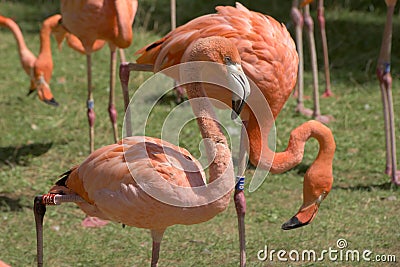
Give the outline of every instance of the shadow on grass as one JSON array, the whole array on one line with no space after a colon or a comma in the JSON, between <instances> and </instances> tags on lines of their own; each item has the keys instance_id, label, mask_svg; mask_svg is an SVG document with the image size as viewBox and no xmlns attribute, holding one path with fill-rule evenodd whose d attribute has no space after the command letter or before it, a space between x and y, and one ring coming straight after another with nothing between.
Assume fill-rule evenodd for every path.
<instances>
[{"instance_id":1,"label":"shadow on grass","mask_svg":"<svg viewBox=\"0 0 400 267\"><path fill-rule=\"evenodd\" d=\"M20 203L21 200L17 198L18 199L14 199L3 195L0 195L0 211L5 212L16 212L20 211L27 206Z\"/></svg>"},{"instance_id":2,"label":"shadow on grass","mask_svg":"<svg viewBox=\"0 0 400 267\"><path fill-rule=\"evenodd\" d=\"M32 157L37 157L41 155L46 153L52 146L52 142L48 143L41 143L25 145L20 146L16 146L0 147L0 167L7 165L13 167L13 165L19 165L26 166L29 162Z\"/></svg>"},{"instance_id":3,"label":"shadow on grass","mask_svg":"<svg viewBox=\"0 0 400 267\"><path fill-rule=\"evenodd\" d=\"M384 182L386 183L378 184L364 185L360 184L352 186L333 186L333 189L347 190L354 191L365 191L369 192L377 190L398 190L398 187L392 183L390 182Z\"/></svg>"}]
</instances>

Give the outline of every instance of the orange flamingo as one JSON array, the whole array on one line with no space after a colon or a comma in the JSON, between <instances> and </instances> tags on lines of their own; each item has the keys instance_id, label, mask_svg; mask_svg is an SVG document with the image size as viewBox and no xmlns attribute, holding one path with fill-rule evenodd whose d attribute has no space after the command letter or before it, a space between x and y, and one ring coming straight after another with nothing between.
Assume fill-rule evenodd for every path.
<instances>
[{"instance_id":1,"label":"orange flamingo","mask_svg":"<svg viewBox=\"0 0 400 267\"><path fill-rule=\"evenodd\" d=\"M325 123L333 120L333 116L325 116L321 115L319 101L318 71L316 49L314 34L314 23L310 13L310 8L309 4L314 0L303 0L300 5L304 10L304 16L299 9L299 0L294 0L292 4L291 15L293 21L295 25L296 40L296 44L299 55L299 69L295 95L297 98L297 104L296 111L301 113L309 117L313 116L315 118ZM304 85L304 75L303 44L302 35L303 23L306 26L311 60L313 80L313 98L314 106L313 110L304 107L303 97ZM322 43L324 58L325 80L326 88L323 96L328 97L332 95L330 82L329 61L327 42L325 27L324 6L323 0L318 0L318 19Z\"/></svg>"},{"instance_id":2,"label":"orange flamingo","mask_svg":"<svg viewBox=\"0 0 400 267\"><path fill-rule=\"evenodd\" d=\"M17 23L16 23L11 19L0 15L0 25L9 28L12 32L17 42L19 55L21 64L23 68L26 73L30 78L30 86L29 90L28 95L35 91L37 87L37 82L34 75L34 66L36 61L36 57L28 48L26 44L20 28ZM57 105L50 91L44 88L39 92L38 90L38 95L41 100L48 104Z\"/></svg>"},{"instance_id":3,"label":"orange flamingo","mask_svg":"<svg viewBox=\"0 0 400 267\"><path fill-rule=\"evenodd\" d=\"M46 103L54 106L58 106L58 104L53 97L50 86L50 82L53 70L53 64L51 46L51 35L53 33L60 48L65 37L68 46L84 54L84 49L81 43L77 37L66 32L60 25L61 15L57 14L46 18L42 24L40 32L40 50L37 58L27 47L20 29L18 25L11 19L0 15L0 25L7 27L12 31L17 41L21 64L26 73L30 76L31 82L28 96L36 90L37 90L39 98ZM93 51L96 51L100 49L104 46L105 42L101 40L97 40L93 47Z\"/></svg>"},{"instance_id":4,"label":"orange flamingo","mask_svg":"<svg viewBox=\"0 0 400 267\"><path fill-rule=\"evenodd\" d=\"M392 182L397 185L400 185L400 171L397 170L396 148L395 135L394 114L392 96L392 79L390 71L391 44L392 36L392 18L397 0L385 0L387 7L387 17L384 31L382 41L376 72L380 84L383 106L385 127L386 155L386 173L391 176Z\"/></svg>"},{"instance_id":5,"label":"orange flamingo","mask_svg":"<svg viewBox=\"0 0 400 267\"><path fill-rule=\"evenodd\" d=\"M46 103L58 105L52 96L51 92L50 83L53 71L53 64L51 46L51 34L53 34L58 44L59 49L61 49L61 44L65 38L68 46L81 53L84 53L84 49L79 39L75 36L65 31L65 29L60 24L62 18L60 14L56 14L49 17L43 21L40 33L40 52L34 64L33 74L35 83L35 87L38 91L39 97L43 94L42 98L50 100L45 100ZM105 41L101 40L96 40L91 50L96 51L104 47ZM52 98L50 99L49 94Z\"/></svg>"},{"instance_id":6,"label":"orange flamingo","mask_svg":"<svg viewBox=\"0 0 400 267\"><path fill-rule=\"evenodd\" d=\"M268 135L277 116L290 95L296 82L298 59L294 43L288 32L284 26L271 17L249 10L237 2L236 7L216 7L218 13L203 16L193 20L171 32L161 39L141 49L136 53L141 55L137 60L137 65L133 64L126 68L132 70L149 69L155 72L173 65L180 63L185 49L188 45L199 38L215 35L227 37L237 45L241 57L244 71L249 78L255 82L270 106L273 118L269 119L267 114L258 114L249 109L252 105L256 106L261 97L254 94L256 90L252 90L248 100L248 104L244 107L241 117L247 130L249 141L249 159L253 165L268 169L273 173L281 173L292 168L301 162L303 156L305 142L312 137L318 140L320 147L318 156L308 170L304 178L303 191L303 204L297 214L288 222L283 225L283 229L290 229L306 225L314 219L320 203L326 196L330 190L333 182L332 169L332 163L335 150L335 144L333 136L330 130L322 124L311 120L292 131L288 146L284 152L274 153L268 147ZM246 206L243 190L239 187L235 192L234 198L238 216L238 223L240 244L241 266L245 266L245 244L244 221ZM221 100L230 105L226 92L222 90L207 90L207 95ZM121 67L120 76L125 93L127 97L127 84L129 77ZM239 165L239 172L238 176L242 176L245 168ZM261 121L256 116L265 116Z\"/></svg>"},{"instance_id":7,"label":"orange flamingo","mask_svg":"<svg viewBox=\"0 0 400 267\"><path fill-rule=\"evenodd\" d=\"M208 184L202 167L198 161L186 150L159 139L140 136L128 137L117 143L96 150L81 164L65 173L47 195L35 197L34 207L38 240L38 267L43 265L43 250L42 227L46 204L59 204L63 201L68 202L76 202L85 213L136 227L150 229L153 241L151 266L157 266L161 241L166 228L175 224L191 225L207 221L226 209L229 203L229 196L234 186L232 161L228 143L217 121L211 103L206 97L201 82L187 84L187 92L203 138L211 141L213 148L207 146L206 150L210 160L209 172L210 176ZM197 40L183 61L199 61L197 60L216 62L222 64L223 74L219 73L221 79L231 79L238 74L244 81L246 78L240 67L240 56L235 46L228 39L220 37L211 37ZM246 93L251 88L244 83L235 83L232 91L242 91ZM202 71L190 69L187 76L196 75ZM148 194L150 192L159 192L157 196ZM236 67L234 74L230 67ZM218 194L211 195L218 190Z\"/></svg>"},{"instance_id":8,"label":"orange flamingo","mask_svg":"<svg viewBox=\"0 0 400 267\"><path fill-rule=\"evenodd\" d=\"M95 118L93 94L92 89L91 56L95 42L98 40L104 40L108 42L111 53L110 62L110 86L109 105L108 109L113 128L114 140L118 140L117 122L114 96L115 80L116 58L116 48L126 48L132 43L132 27L138 4L137 0L112 1L108 0L80 1L74 1L62 0L61 4L62 24L66 30L76 36L81 42L85 52L87 60L88 98L87 103L87 113L90 130L89 134L90 138L90 152L94 151L94 124Z\"/></svg>"}]
</instances>

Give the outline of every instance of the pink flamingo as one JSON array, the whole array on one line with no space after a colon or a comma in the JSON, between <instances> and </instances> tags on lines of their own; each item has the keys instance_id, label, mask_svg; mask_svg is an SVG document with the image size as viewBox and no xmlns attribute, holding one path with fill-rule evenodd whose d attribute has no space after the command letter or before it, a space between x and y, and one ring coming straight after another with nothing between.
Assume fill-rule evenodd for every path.
<instances>
[{"instance_id":1,"label":"pink flamingo","mask_svg":"<svg viewBox=\"0 0 400 267\"><path fill-rule=\"evenodd\" d=\"M115 82L116 60L116 48L127 48L132 43L132 26L137 9L138 4L137 0L127 0L119 1L103 0L87 1L89 0L74 1L62 0L61 4L62 24L66 30L76 36L82 43L87 59L87 69L88 89L87 110L89 126L90 148L91 153L94 149L94 123L95 119L94 104L92 88L91 55L95 42L99 40L104 40L109 44L110 52L110 86L109 105L108 109L113 128L114 140L118 140L117 124L114 94Z\"/></svg>"},{"instance_id":2,"label":"pink flamingo","mask_svg":"<svg viewBox=\"0 0 400 267\"><path fill-rule=\"evenodd\" d=\"M246 203L242 185L246 168L243 158L247 146L250 162L255 166L270 170L272 174L282 173L292 168L301 162L304 152L304 145L309 138L316 138L320 145L319 154L304 176L303 193L303 204L296 215L282 226L285 230L303 226L309 223L314 219L320 204L330 190L333 182L332 169L332 163L335 150L335 142L330 129L314 120L303 124L292 131L288 145L285 151L277 153L269 149L268 145L269 134L276 118L292 92L297 77L298 59L295 45L286 28L272 17L251 11L237 2L236 7L224 6L217 6L217 14L209 14L194 19L172 31L159 40L139 50L137 64L132 63L120 65L120 76L126 107L129 100L128 92L129 70L135 70L158 71L180 63L186 47L199 38L218 35L228 38L238 47L241 58L244 72L260 88L261 94L257 95L258 90L252 90L248 100L241 114L241 118L248 134L248 144L243 140L240 147L238 173L239 185L235 191L234 198L237 212L240 248L240 266L245 266L246 259L245 250L245 226L244 221L246 210ZM225 90L213 90L206 90L208 96L223 101L226 105L231 105L229 95ZM252 109L261 101L264 105L267 100L273 116L268 116L265 111L259 111Z\"/></svg>"},{"instance_id":3,"label":"pink flamingo","mask_svg":"<svg viewBox=\"0 0 400 267\"><path fill-rule=\"evenodd\" d=\"M187 85L187 94L190 99L202 136L212 142L214 148L210 151L210 146L206 146L207 154L211 160L209 168L210 178L206 189L206 178L200 163L186 150L159 139L140 136L125 138L118 143L103 147L92 153L83 163L67 172L63 176L50 191L49 194L36 197L34 204L38 243L38 267L43 265L43 256L42 223L47 204L59 204L63 201L76 202L83 211L90 215L136 227L150 229L153 241L151 266L157 266L161 241L166 228L175 224L195 224L207 221L227 208L234 183L231 155L227 141L216 119L211 103L207 98L200 82ZM247 80L240 66L240 56L235 46L228 39L220 37L210 37L196 41L183 60L188 62L201 60L221 63L223 67L222 79L234 79L233 75L239 75L242 80ZM148 194L148 190L160 192L161 196L184 204L174 205L163 202ZM242 91L242 96L248 95L249 87L244 83L234 83L233 92ZM208 198L215 190L219 191L215 199ZM197 75L201 70L191 71L187 75ZM207 202L202 205L194 204L203 199ZM233 74L231 68L237 69ZM239 113L239 108L233 111Z\"/></svg>"},{"instance_id":4,"label":"pink flamingo","mask_svg":"<svg viewBox=\"0 0 400 267\"><path fill-rule=\"evenodd\" d=\"M392 79L390 71L391 46L392 36L392 18L397 0L385 0L387 7L387 17L379 56L378 60L376 73L380 84L383 106L385 130L386 154L386 173L391 176L392 182L397 185L400 185L400 173L397 169L395 133L394 114L392 96Z\"/></svg>"},{"instance_id":5,"label":"pink flamingo","mask_svg":"<svg viewBox=\"0 0 400 267\"><path fill-rule=\"evenodd\" d=\"M34 67L37 60L36 56L30 51L25 42L23 35L19 26L11 19L0 15L0 25L9 28L13 34L17 42L18 49L21 65L25 72L30 78L30 86L29 90L28 95L35 91L40 81L35 79L34 71ZM38 90L38 98L48 104L57 105L51 92L48 88L44 87ZM47 23L43 23L42 32L47 27ZM41 36L42 39L42 33Z\"/></svg>"}]
</instances>

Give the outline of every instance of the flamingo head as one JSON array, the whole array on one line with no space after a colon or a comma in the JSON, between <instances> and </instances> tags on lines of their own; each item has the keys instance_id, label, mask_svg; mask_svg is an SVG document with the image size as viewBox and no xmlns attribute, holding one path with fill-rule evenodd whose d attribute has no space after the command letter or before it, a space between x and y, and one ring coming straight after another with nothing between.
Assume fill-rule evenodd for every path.
<instances>
[{"instance_id":1,"label":"flamingo head","mask_svg":"<svg viewBox=\"0 0 400 267\"><path fill-rule=\"evenodd\" d=\"M300 208L298 212L288 221L282 225L282 230L288 230L304 226L312 222L316 215L318 211L319 207L321 203L326 197L329 193L331 189L333 181L332 168L329 164L326 165L318 164L319 163L311 165L304 177L303 190L303 204Z\"/></svg>"},{"instance_id":2,"label":"flamingo head","mask_svg":"<svg viewBox=\"0 0 400 267\"><path fill-rule=\"evenodd\" d=\"M221 77L220 70L227 79L228 84L226 85L232 93L232 111L231 118L235 120L242 110L246 100L250 94L250 87L249 82L241 66L241 59L237 48L229 39L218 36L214 36L212 37L202 38L193 43L187 49L183 58L192 61L205 61L219 63L219 69L205 69L198 71L195 75L199 73L205 73L205 75L214 75Z\"/></svg>"}]
</instances>

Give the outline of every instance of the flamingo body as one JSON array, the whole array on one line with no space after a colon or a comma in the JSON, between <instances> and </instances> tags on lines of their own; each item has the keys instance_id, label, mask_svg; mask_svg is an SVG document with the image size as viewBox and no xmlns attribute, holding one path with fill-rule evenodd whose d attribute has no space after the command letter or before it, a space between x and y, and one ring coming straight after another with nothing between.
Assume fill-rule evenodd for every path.
<instances>
[{"instance_id":1,"label":"flamingo body","mask_svg":"<svg viewBox=\"0 0 400 267\"><path fill-rule=\"evenodd\" d=\"M182 195L160 182L160 178L172 184L182 187L189 187L204 186L206 182L205 175L199 162L186 150L156 138L135 136L126 138L114 144L98 149L93 153L79 166L71 170L65 180L65 186L69 189L64 191L77 193L87 201L83 204L78 203L82 210L89 215L135 227L150 229L163 229L175 224L196 224L209 220L226 208L229 202L229 193L219 200L210 204L199 207L179 207L166 204L152 197L141 188L136 181L134 176L141 176L141 180L145 178L147 186L157 187L166 194L178 198L180 202L190 202L189 198L194 196ZM59 192L62 187L56 185L50 192Z\"/></svg>"},{"instance_id":2,"label":"flamingo body","mask_svg":"<svg viewBox=\"0 0 400 267\"><path fill-rule=\"evenodd\" d=\"M80 39L87 53L91 53L93 45L97 39L105 40L121 48L126 48L131 44L132 38L132 30L131 26L135 16L137 8L137 1L128 0L120 1L95 0L83 1L71 1L61 1L61 11L63 19L62 23L66 28L70 32Z\"/></svg>"},{"instance_id":3,"label":"flamingo body","mask_svg":"<svg viewBox=\"0 0 400 267\"><path fill-rule=\"evenodd\" d=\"M199 38L210 36L222 36L231 40L237 47L242 60L242 66L245 73L260 89L269 103L274 119L277 116L290 95L296 82L298 63L298 58L295 45L285 26L278 22L274 18L252 11L237 3L236 7L224 6L215 7L218 13L201 16L177 28L158 41L137 51L141 55L137 59L137 63L154 65L154 72L181 63L181 59L186 47ZM216 91L207 90L207 95L219 99L229 105L225 90ZM249 111L245 106L242 119Z\"/></svg>"}]
</instances>

